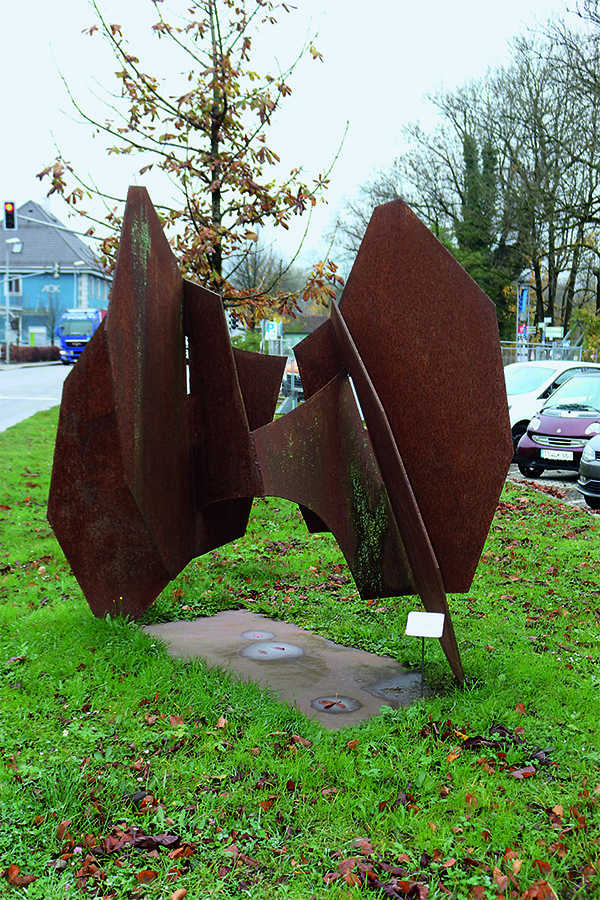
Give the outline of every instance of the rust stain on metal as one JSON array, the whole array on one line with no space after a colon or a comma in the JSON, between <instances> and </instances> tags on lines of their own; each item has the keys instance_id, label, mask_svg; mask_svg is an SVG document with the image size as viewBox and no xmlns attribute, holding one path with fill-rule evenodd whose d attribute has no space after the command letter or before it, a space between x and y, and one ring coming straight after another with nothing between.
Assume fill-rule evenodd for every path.
<instances>
[{"instance_id":1,"label":"rust stain on metal","mask_svg":"<svg viewBox=\"0 0 600 900\"><path fill-rule=\"evenodd\" d=\"M194 499L195 515L192 559L245 534L253 497L262 495L262 483L256 463L251 430L273 419L286 359L236 351L231 346L223 305L217 294L185 281L184 300L184 320L188 342L190 377L190 393L188 400L190 455L192 462L190 493Z\"/></svg>"},{"instance_id":2,"label":"rust stain on metal","mask_svg":"<svg viewBox=\"0 0 600 900\"><path fill-rule=\"evenodd\" d=\"M307 401L285 416L253 433L265 494L294 500L316 514L333 533L348 563L362 598L383 597L414 593L415 585L393 514L387 490L374 457L369 436L364 429L347 375L337 376Z\"/></svg>"},{"instance_id":3,"label":"rust stain on metal","mask_svg":"<svg viewBox=\"0 0 600 900\"><path fill-rule=\"evenodd\" d=\"M158 595L171 579L142 514L126 482L114 399L105 329L101 324L64 384L48 505L48 518L75 576L95 615L129 615L137 619L149 605L149 597Z\"/></svg>"},{"instance_id":4,"label":"rust stain on metal","mask_svg":"<svg viewBox=\"0 0 600 900\"><path fill-rule=\"evenodd\" d=\"M392 431L383 406L376 392L343 319L337 308L333 305L331 321L343 357L354 384L365 419L365 423L373 441L374 454L382 473L384 483L388 486L392 506L410 565L414 574L415 585L427 611L443 613L446 617L444 632L441 643L455 677L462 682L464 678L460 656L455 638L440 569Z\"/></svg>"},{"instance_id":5,"label":"rust stain on metal","mask_svg":"<svg viewBox=\"0 0 600 900\"><path fill-rule=\"evenodd\" d=\"M276 410L287 358L278 356L266 356L256 353L234 348L234 356L240 388L248 419L249 426L252 431L272 421Z\"/></svg>"},{"instance_id":6,"label":"rust stain on metal","mask_svg":"<svg viewBox=\"0 0 600 900\"><path fill-rule=\"evenodd\" d=\"M330 319L293 348L297 362L303 388L306 397L310 397L323 387L338 374L344 371L345 367L331 322Z\"/></svg>"},{"instance_id":7,"label":"rust stain on metal","mask_svg":"<svg viewBox=\"0 0 600 900\"><path fill-rule=\"evenodd\" d=\"M187 425L187 398L183 324L183 279L146 190L135 186L129 190L106 327L112 382L126 482L141 513L147 522L168 571L173 578L191 558L192 508L189 490L190 472Z\"/></svg>"},{"instance_id":8,"label":"rust stain on metal","mask_svg":"<svg viewBox=\"0 0 600 900\"><path fill-rule=\"evenodd\" d=\"M443 576L445 588L450 592L463 592L469 589L512 456L509 421L494 304L407 206L398 200L375 209L340 302L340 310L387 416ZM478 452L485 434L484 465Z\"/></svg>"},{"instance_id":9,"label":"rust stain on metal","mask_svg":"<svg viewBox=\"0 0 600 900\"><path fill-rule=\"evenodd\" d=\"M166 584L193 558L244 534L253 498L269 494L298 501L310 531L332 530L345 556L363 598L419 593L426 609L447 615L442 646L458 682L464 678L445 593L468 591L510 461L512 448L495 313L489 300L401 200L376 209L341 300L328 321L295 348L307 402L273 422L286 359L233 350L220 297L183 279L145 189L129 189L109 313L65 383L51 485L48 518L95 615L117 612L138 618ZM485 467L471 450L483 432L487 438ZM189 395L186 374L186 339L189 355Z\"/></svg>"},{"instance_id":10,"label":"rust stain on metal","mask_svg":"<svg viewBox=\"0 0 600 900\"><path fill-rule=\"evenodd\" d=\"M190 447L195 488L194 494L197 508L201 508L218 501L259 495L261 490L260 478L255 464L249 424L238 380L237 370L222 303L218 295L188 281L185 286L185 324L188 341L190 380L189 410L190 418Z\"/></svg>"}]
</instances>

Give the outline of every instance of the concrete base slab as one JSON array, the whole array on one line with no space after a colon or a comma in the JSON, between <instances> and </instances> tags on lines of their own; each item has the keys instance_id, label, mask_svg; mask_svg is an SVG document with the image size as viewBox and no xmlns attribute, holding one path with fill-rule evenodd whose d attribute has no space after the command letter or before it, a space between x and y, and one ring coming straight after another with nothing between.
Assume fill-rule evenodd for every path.
<instances>
[{"instance_id":1,"label":"concrete base slab","mask_svg":"<svg viewBox=\"0 0 600 900\"><path fill-rule=\"evenodd\" d=\"M282 701L293 705L309 717L318 720L323 727L337 730L370 718L383 706L395 708L409 705L421 697L421 673L407 670L394 659L342 646L290 623L273 620L246 610L235 610L191 621L173 622L143 627L147 633L165 642L172 658L202 657L209 666L218 666L246 681L251 681L272 689Z\"/></svg>"}]
</instances>

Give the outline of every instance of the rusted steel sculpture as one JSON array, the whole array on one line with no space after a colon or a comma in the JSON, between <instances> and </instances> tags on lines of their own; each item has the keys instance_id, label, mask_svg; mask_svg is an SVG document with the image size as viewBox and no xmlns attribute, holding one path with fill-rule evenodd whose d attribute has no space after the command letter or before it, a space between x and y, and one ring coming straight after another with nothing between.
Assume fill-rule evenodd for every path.
<instances>
[{"instance_id":1,"label":"rusted steel sculpture","mask_svg":"<svg viewBox=\"0 0 600 900\"><path fill-rule=\"evenodd\" d=\"M469 589L513 453L495 314L492 303L401 200L376 209L338 308L334 304L329 320L295 349L307 402L273 422L285 359L243 352L231 348L223 307L218 296L183 279L145 189L130 188L108 315L64 384L48 511L49 520L93 612L139 616L191 559L244 534L254 496L274 495L298 502L310 531L331 530L341 547L363 598L419 594L426 610L446 613L446 624L441 643L455 677L462 683L464 675L445 594Z\"/></svg>"}]
</instances>

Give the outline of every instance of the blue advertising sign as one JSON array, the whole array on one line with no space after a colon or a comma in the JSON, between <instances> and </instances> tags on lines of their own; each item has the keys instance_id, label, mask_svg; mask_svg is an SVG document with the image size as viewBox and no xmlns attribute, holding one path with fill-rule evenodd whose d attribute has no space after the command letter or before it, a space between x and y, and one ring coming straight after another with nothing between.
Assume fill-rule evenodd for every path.
<instances>
[{"instance_id":1,"label":"blue advertising sign","mask_svg":"<svg viewBox=\"0 0 600 900\"><path fill-rule=\"evenodd\" d=\"M518 290L519 290L518 307L520 313L526 312L528 304L528 294L529 290L528 286L520 286Z\"/></svg>"}]
</instances>

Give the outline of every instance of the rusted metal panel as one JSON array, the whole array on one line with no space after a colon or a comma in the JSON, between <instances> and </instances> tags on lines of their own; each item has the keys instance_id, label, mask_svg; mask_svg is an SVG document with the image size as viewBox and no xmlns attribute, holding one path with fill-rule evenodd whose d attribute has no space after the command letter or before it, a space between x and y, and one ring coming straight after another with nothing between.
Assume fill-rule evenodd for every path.
<instances>
[{"instance_id":1,"label":"rusted metal panel","mask_svg":"<svg viewBox=\"0 0 600 900\"><path fill-rule=\"evenodd\" d=\"M126 483L104 325L99 327L64 384L48 507L48 519L94 615L129 615L137 619L171 579L166 569L147 525Z\"/></svg>"},{"instance_id":2,"label":"rusted metal panel","mask_svg":"<svg viewBox=\"0 0 600 900\"><path fill-rule=\"evenodd\" d=\"M272 421L276 410L283 376L287 358L279 356L268 356L235 348L233 352L240 386L250 428L252 431Z\"/></svg>"},{"instance_id":3,"label":"rusted metal panel","mask_svg":"<svg viewBox=\"0 0 600 900\"><path fill-rule=\"evenodd\" d=\"M338 375L310 399L282 418L254 432L256 451L266 494L294 500L313 511L332 531L348 563L361 594L364 598L392 596L416 592L414 582L391 508L387 491L374 458L369 437L363 426L347 376Z\"/></svg>"},{"instance_id":4,"label":"rusted metal panel","mask_svg":"<svg viewBox=\"0 0 600 900\"><path fill-rule=\"evenodd\" d=\"M190 418L190 451L193 469L190 490L193 495L196 509L193 533L193 556L198 556L244 535L252 506L252 497L262 496L262 483L257 468L250 430L272 420L286 360L280 357L263 357L257 354L232 350L222 303L218 295L185 281L185 327L188 338L190 376L189 414Z\"/></svg>"},{"instance_id":5,"label":"rusted metal panel","mask_svg":"<svg viewBox=\"0 0 600 900\"><path fill-rule=\"evenodd\" d=\"M305 397L310 398L336 376L345 371L330 320L329 319L294 347L294 351ZM328 533L331 529L313 511L299 503L300 510L309 533Z\"/></svg>"},{"instance_id":6,"label":"rusted metal panel","mask_svg":"<svg viewBox=\"0 0 600 900\"><path fill-rule=\"evenodd\" d=\"M249 430L272 420L286 360L280 357L266 357L232 349L222 303L218 296L196 285L185 282L185 327L188 338L190 376L189 412L190 416L190 450L193 463L192 488L196 509L193 556L198 556L244 535L251 509L253 497L262 495L262 485Z\"/></svg>"},{"instance_id":7,"label":"rusted metal panel","mask_svg":"<svg viewBox=\"0 0 600 900\"><path fill-rule=\"evenodd\" d=\"M332 304L331 321L341 354L352 378L372 442L374 454L389 494L391 505L413 575L415 586L427 611L443 613L446 617L444 631L440 642L455 677L462 683L464 676L440 570L437 559L408 478L405 468L386 414L344 321L336 306Z\"/></svg>"},{"instance_id":8,"label":"rusted metal panel","mask_svg":"<svg viewBox=\"0 0 600 900\"><path fill-rule=\"evenodd\" d=\"M190 450L193 468L195 504L200 508L215 502L236 498L257 496L261 491L261 483L255 462L246 410L242 396L222 302L217 295L197 285L185 282L185 327L188 338L190 394L189 401L190 423Z\"/></svg>"},{"instance_id":9,"label":"rusted metal panel","mask_svg":"<svg viewBox=\"0 0 600 900\"><path fill-rule=\"evenodd\" d=\"M400 200L376 208L342 296L339 307L386 414L443 575L446 591L461 592L469 589L512 456L510 431L495 310L490 300L406 205Z\"/></svg>"},{"instance_id":10,"label":"rusted metal panel","mask_svg":"<svg viewBox=\"0 0 600 900\"><path fill-rule=\"evenodd\" d=\"M146 189L132 186L128 194L109 309L106 319L109 354L125 477L138 506L150 529L168 571L173 578L192 557L192 506L189 488L190 478L187 424L187 397L182 309L183 299L183 280Z\"/></svg>"},{"instance_id":11,"label":"rusted metal panel","mask_svg":"<svg viewBox=\"0 0 600 900\"><path fill-rule=\"evenodd\" d=\"M324 386L338 374L344 370L344 361L342 360L331 322L329 319L294 347L294 352L297 362L305 397L310 397Z\"/></svg>"},{"instance_id":12,"label":"rusted metal panel","mask_svg":"<svg viewBox=\"0 0 600 900\"><path fill-rule=\"evenodd\" d=\"M198 510L194 526L194 556L199 556L234 540L241 538L245 534L253 503L252 498L238 498L215 503Z\"/></svg>"},{"instance_id":13,"label":"rusted metal panel","mask_svg":"<svg viewBox=\"0 0 600 900\"><path fill-rule=\"evenodd\" d=\"M312 534L321 533L329 533L332 531L325 522L310 509L298 503L298 505L308 531Z\"/></svg>"}]
</instances>

